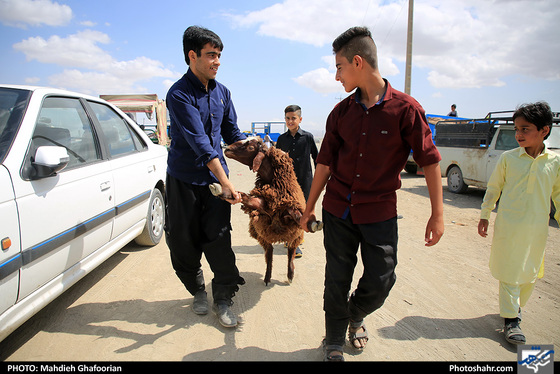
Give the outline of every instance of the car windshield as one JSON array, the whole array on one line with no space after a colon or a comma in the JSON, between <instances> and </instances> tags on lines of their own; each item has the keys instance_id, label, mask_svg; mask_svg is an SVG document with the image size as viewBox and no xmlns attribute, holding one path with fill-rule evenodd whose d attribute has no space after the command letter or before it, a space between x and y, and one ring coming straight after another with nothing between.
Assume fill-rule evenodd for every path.
<instances>
[{"instance_id":1,"label":"car windshield","mask_svg":"<svg viewBox=\"0 0 560 374\"><path fill-rule=\"evenodd\" d=\"M549 137L545 140L545 144L548 149L560 150L560 124L554 124L551 130Z\"/></svg>"},{"instance_id":2,"label":"car windshield","mask_svg":"<svg viewBox=\"0 0 560 374\"><path fill-rule=\"evenodd\" d=\"M0 162L3 162L6 155L20 126L23 116L27 107L29 97L31 96L31 92L32 91L0 87Z\"/></svg>"}]
</instances>

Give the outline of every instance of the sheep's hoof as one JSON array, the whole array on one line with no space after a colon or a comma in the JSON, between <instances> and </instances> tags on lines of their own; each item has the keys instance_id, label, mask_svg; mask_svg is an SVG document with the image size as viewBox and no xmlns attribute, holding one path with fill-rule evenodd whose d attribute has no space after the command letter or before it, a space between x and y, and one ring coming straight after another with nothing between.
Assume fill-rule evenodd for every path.
<instances>
[{"instance_id":1,"label":"sheep's hoof","mask_svg":"<svg viewBox=\"0 0 560 374\"><path fill-rule=\"evenodd\" d=\"M310 232L314 233L315 232L320 231L322 230L324 225L322 221L312 221L314 222L310 222L308 226Z\"/></svg>"},{"instance_id":2,"label":"sheep's hoof","mask_svg":"<svg viewBox=\"0 0 560 374\"><path fill-rule=\"evenodd\" d=\"M209 188L212 194L217 197L222 195L222 186L218 183L213 183L209 185Z\"/></svg>"}]
</instances>

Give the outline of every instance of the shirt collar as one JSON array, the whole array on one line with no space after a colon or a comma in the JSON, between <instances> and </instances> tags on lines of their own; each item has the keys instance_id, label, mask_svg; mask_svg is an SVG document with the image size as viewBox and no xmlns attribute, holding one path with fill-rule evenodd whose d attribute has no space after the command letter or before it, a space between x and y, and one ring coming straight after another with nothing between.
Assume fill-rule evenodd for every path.
<instances>
[{"instance_id":1,"label":"shirt collar","mask_svg":"<svg viewBox=\"0 0 560 374\"><path fill-rule=\"evenodd\" d=\"M303 135L303 131L301 127L302 126L299 126L297 131L296 132L293 136L295 137L297 135ZM288 129L286 133L290 135L291 136L292 136L290 130Z\"/></svg>"},{"instance_id":2,"label":"shirt collar","mask_svg":"<svg viewBox=\"0 0 560 374\"><path fill-rule=\"evenodd\" d=\"M518 156L520 157L524 155L525 155L532 158L532 156L528 155L524 147L518 147ZM546 144L545 143L543 150L537 157L537 158L543 156L543 155L547 155L548 156L550 152L546 146Z\"/></svg>"},{"instance_id":3,"label":"shirt collar","mask_svg":"<svg viewBox=\"0 0 560 374\"><path fill-rule=\"evenodd\" d=\"M206 92L206 88L196 76L192 71L190 68L189 68L186 74L187 79L193 86L198 88L205 92ZM209 81L208 85L208 89L210 90L214 89L216 85L216 81L213 79Z\"/></svg>"},{"instance_id":4,"label":"shirt collar","mask_svg":"<svg viewBox=\"0 0 560 374\"><path fill-rule=\"evenodd\" d=\"M382 96L379 100L375 105L380 105L383 101L388 100L392 97L392 88L388 81L384 78L383 79L385 83L386 89ZM360 88L357 88L355 92L355 102L361 105L367 110L367 109L369 109L364 107L366 106L361 103L361 92Z\"/></svg>"}]
</instances>

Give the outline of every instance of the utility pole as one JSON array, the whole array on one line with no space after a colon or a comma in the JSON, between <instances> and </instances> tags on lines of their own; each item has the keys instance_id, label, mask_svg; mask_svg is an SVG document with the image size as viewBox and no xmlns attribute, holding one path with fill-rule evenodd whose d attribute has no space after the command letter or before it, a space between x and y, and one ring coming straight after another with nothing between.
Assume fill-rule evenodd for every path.
<instances>
[{"instance_id":1,"label":"utility pole","mask_svg":"<svg viewBox=\"0 0 560 374\"><path fill-rule=\"evenodd\" d=\"M413 31L413 0L408 0L409 4L408 15L408 21L407 42L406 55L405 86L405 90L404 90L406 94L410 95L411 89L411 79L412 57L412 53Z\"/></svg>"}]
</instances>

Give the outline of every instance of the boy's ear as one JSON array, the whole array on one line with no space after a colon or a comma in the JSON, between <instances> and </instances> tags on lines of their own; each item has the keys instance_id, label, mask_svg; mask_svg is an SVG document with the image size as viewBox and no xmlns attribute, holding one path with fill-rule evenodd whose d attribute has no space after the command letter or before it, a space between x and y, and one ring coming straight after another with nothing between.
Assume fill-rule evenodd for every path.
<instances>
[{"instance_id":1,"label":"boy's ear","mask_svg":"<svg viewBox=\"0 0 560 374\"><path fill-rule=\"evenodd\" d=\"M355 67L359 68L363 66L364 60L361 56L357 55L354 55L352 63L353 63Z\"/></svg>"},{"instance_id":2,"label":"boy's ear","mask_svg":"<svg viewBox=\"0 0 560 374\"><path fill-rule=\"evenodd\" d=\"M541 129L544 130L544 133L543 133L545 137L550 133L551 129L552 128L548 125L545 126Z\"/></svg>"}]
</instances>

